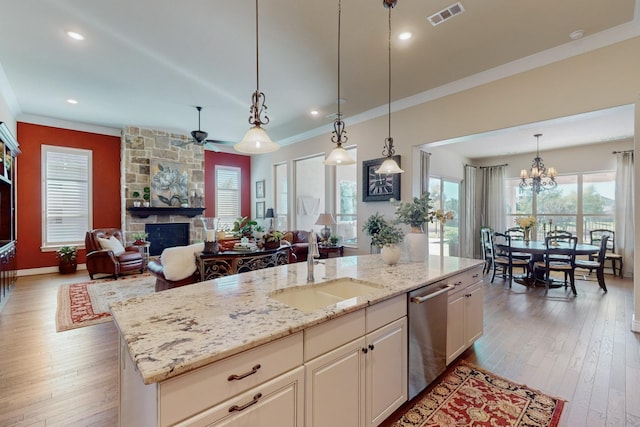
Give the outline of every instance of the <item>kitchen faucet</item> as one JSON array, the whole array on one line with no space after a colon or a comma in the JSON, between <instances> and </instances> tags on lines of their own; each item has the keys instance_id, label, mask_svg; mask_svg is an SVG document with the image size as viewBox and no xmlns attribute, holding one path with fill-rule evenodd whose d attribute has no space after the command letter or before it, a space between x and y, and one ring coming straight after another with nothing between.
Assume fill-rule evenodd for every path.
<instances>
[{"instance_id":1,"label":"kitchen faucet","mask_svg":"<svg viewBox=\"0 0 640 427\"><path fill-rule=\"evenodd\" d=\"M314 273L314 258L319 258L319 253L316 232L311 230L308 237L308 250L307 265L308 269L307 282L315 282Z\"/></svg>"}]
</instances>

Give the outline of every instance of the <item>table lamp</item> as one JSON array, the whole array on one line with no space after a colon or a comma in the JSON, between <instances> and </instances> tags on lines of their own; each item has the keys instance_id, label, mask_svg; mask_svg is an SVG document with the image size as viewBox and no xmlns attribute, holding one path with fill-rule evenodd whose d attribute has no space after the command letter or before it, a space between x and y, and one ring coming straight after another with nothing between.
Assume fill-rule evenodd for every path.
<instances>
[{"instance_id":1,"label":"table lamp","mask_svg":"<svg viewBox=\"0 0 640 427\"><path fill-rule=\"evenodd\" d=\"M268 218L270 221L270 225L268 231L271 232L273 231L273 218L275 218L274 208L268 208L265 215L265 218Z\"/></svg>"},{"instance_id":2,"label":"table lamp","mask_svg":"<svg viewBox=\"0 0 640 427\"><path fill-rule=\"evenodd\" d=\"M332 215L333 214L323 213L319 215L319 216L315 224L318 225L324 225L320 232L320 236L323 241L327 241L331 236L331 229L329 226L337 224L336 223Z\"/></svg>"}]
</instances>

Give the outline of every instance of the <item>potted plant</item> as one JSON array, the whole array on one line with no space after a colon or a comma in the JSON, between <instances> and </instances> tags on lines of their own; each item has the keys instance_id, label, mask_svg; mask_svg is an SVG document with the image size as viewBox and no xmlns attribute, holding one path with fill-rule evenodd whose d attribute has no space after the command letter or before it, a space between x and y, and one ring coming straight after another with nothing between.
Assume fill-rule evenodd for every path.
<instances>
[{"instance_id":1,"label":"potted plant","mask_svg":"<svg viewBox=\"0 0 640 427\"><path fill-rule=\"evenodd\" d=\"M267 249L275 249L280 247L280 241L284 236L283 232L277 231L273 231L266 233L264 236L264 247Z\"/></svg>"},{"instance_id":2,"label":"potted plant","mask_svg":"<svg viewBox=\"0 0 640 427\"><path fill-rule=\"evenodd\" d=\"M234 221L233 230L234 234L238 237L246 236L249 237L252 233L253 227L257 225L257 222L246 217L239 217Z\"/></svg>"},{"instance_id":3,"label":"potted plant","mask_svg":"<svg viewBox=\"0 0 640 427\"><path fill-rule=\"evenodd\" d=\"M265 234L265 230L264 226L260 225L257 225L254 229L253 234L254 238L258 241L262 239L263 238Z\"/></svg>"},{"instance_id":4,"label":"potted plant","mask_svg":"<svg viewBox=\"0 0 640 427\"><path fill-rule=\"evenodd\" d=\"M397 263L401 255L401 249L399 245L403 240L404 234L400 228L390 224L385 224L380 228L379 232L372 236L372 244L380 249L380 252L383 259L387 264L392 265Z\"/></svg>"},{"instance_id":5,"label":"potted plant","mask_svg":"<svg viewBox=\"0 0 640 427\"><path fill-rule=\"evenodd\" d=\"M76 272L77 268L77 248L74 246L61 246L56 252L57 257L58 261L59 272L62 274L70 274Z\"/></svg>"},{"instance_id":6,"label":"potted plant","mask_svg":"<svg viewBox=\"0 0 640 427\"><path fill-rule=\"evenodd\" d=\"M329 239L329 242L331 246L336 246L338 243L340 239L340 237L336 235L331 235Z\"/></svg>"},{"instance_id":7,"label":"potted plant","mask_svg":"<svg viewBox=\"0 0 640 427\"><path fill-rule=\"evenodd\" d=\"M143 192L143 196L142 196L144 200L143 205L144 203L144 207L149 207L150 205L150 187L144 187Z\"/></svg>"},{"instance_id":8,"label":"potted plant","mask_svg":"<svg viewBox=\"0 0 640 427\"><path fill-rule=\"evenodd\" d=\"M146 243L146 238L148 237L148 233L142 232L135 232L131 235L134 240L134 245L142 245Z\"/></svg>"},{"instance_id":9,"label":"potted plant","mask_svg":"<svg viewBox=\"0 0 640 427\"><path fill-rule=\"evenodd\" d=\"M141 201L139 200L140 196L140 194L138 191L134 191L132 192L132 196L135 200L133 202L133 206L136 207L140 207L141 205Z\"/></svg>"},{"instance_id":10,"label":"potted plant","mask_svg":"<svg viewBox=\"0 0 640 427\"><path fill-rule=\"evenodd\" d=\"M411 226L411 231L405 238L405 243L409 257L412 262L424 262L428 253L429 240L428 235L424 233L424 223L434 221L435 213L432 209L430 194L428 192L419 197L414 197L411 202L396 204L396 223L402 223Z\"/></svg>"}]
</instances>

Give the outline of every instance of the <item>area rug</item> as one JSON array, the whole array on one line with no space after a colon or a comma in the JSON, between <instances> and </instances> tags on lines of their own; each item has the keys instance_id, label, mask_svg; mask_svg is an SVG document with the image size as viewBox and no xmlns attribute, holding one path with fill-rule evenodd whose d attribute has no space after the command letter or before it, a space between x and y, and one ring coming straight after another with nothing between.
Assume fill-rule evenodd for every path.
<instances>
[{"instance_id":1,"label":"area rug","mask_svg":"<svg viewBox=\"0 0 640 427\"><path fill-rule=\"evenodd\" d=\"M61 285L58 290L56 320L56 330L59 332L110 321L111 317L108 306L113 302L153 293L155 288L155 277L147 273L134 276L120 278L116 280L96 280L87 282Z\"/></svg>"},{"instance_id":2,"label":"area rug","mask_svg":"<svg viewBox=\"0 0 640 427\"><path fill-rule=\"evenodd\" d=\"M474 366L461 362L442 376L440 382L406 412L391 426L398 427L417 426L421 427L432 426L511 426L528 427L532 426L553 427L558 425L565 401L542 393L522 385L517 384Z\"/></svg>"}]
</instances>

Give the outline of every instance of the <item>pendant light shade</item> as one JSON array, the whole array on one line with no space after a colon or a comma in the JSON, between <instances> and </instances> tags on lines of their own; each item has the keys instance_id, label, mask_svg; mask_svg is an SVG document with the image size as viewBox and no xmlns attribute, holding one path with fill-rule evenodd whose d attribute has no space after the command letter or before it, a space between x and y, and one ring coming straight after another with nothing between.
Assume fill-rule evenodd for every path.
<instances>
[{"instance_id":1,"label":"pendant light shade","mask_svg":"<svg viewBox=\"0 0 640 427\"><path fill-rule=\"evenodd\" d=\"M262 126L269 123L269 118L266 114L267 107L265 103L266 96L259 90L259 37L258 0L255 1L256 12L255 16L256 22L256 90L252 95L252 104L250 108L250 116L248 121L252 126L241 141L234 145L234 149L239 152L249 154L260 154L272 152L278 149L279 145L271 140Z\"/></svg>"},{"instance_id":2,"label":"pendant light shade","mask_svg":"<svg viewBox=\"0 0 640 427\"><path fill-rule=\"evenodd\" d=\"M347 142L348 139L346 135L345 126L340 109L340 56L341 34L341 0L339 0L338 3L338 81L338 95L337 99L338 109L337 115L333 125L334 127L331 139L336 145L327 158L322 162L326 165L331 165L335 166L344 165L350 165L356 163L342 146L342 144Z\"/></svg>"},{"instance_id":3,"label":"pendant light shade","mask_svg":"<svg viewBox=\"0 0 640 427\"><path fill-rule=\"evenodd\" d=\"M386 158L377 170L375 170L375 173L380 174L395 174L404 172L393 158L395 151L393 144L393 139L391 136L391 9L397 4L397 0L383 0L384 7L388 9L388 95L389 99L388 106L388 136L385 140L384 148L381 154Z\"/></svg>"}]
</instances>

